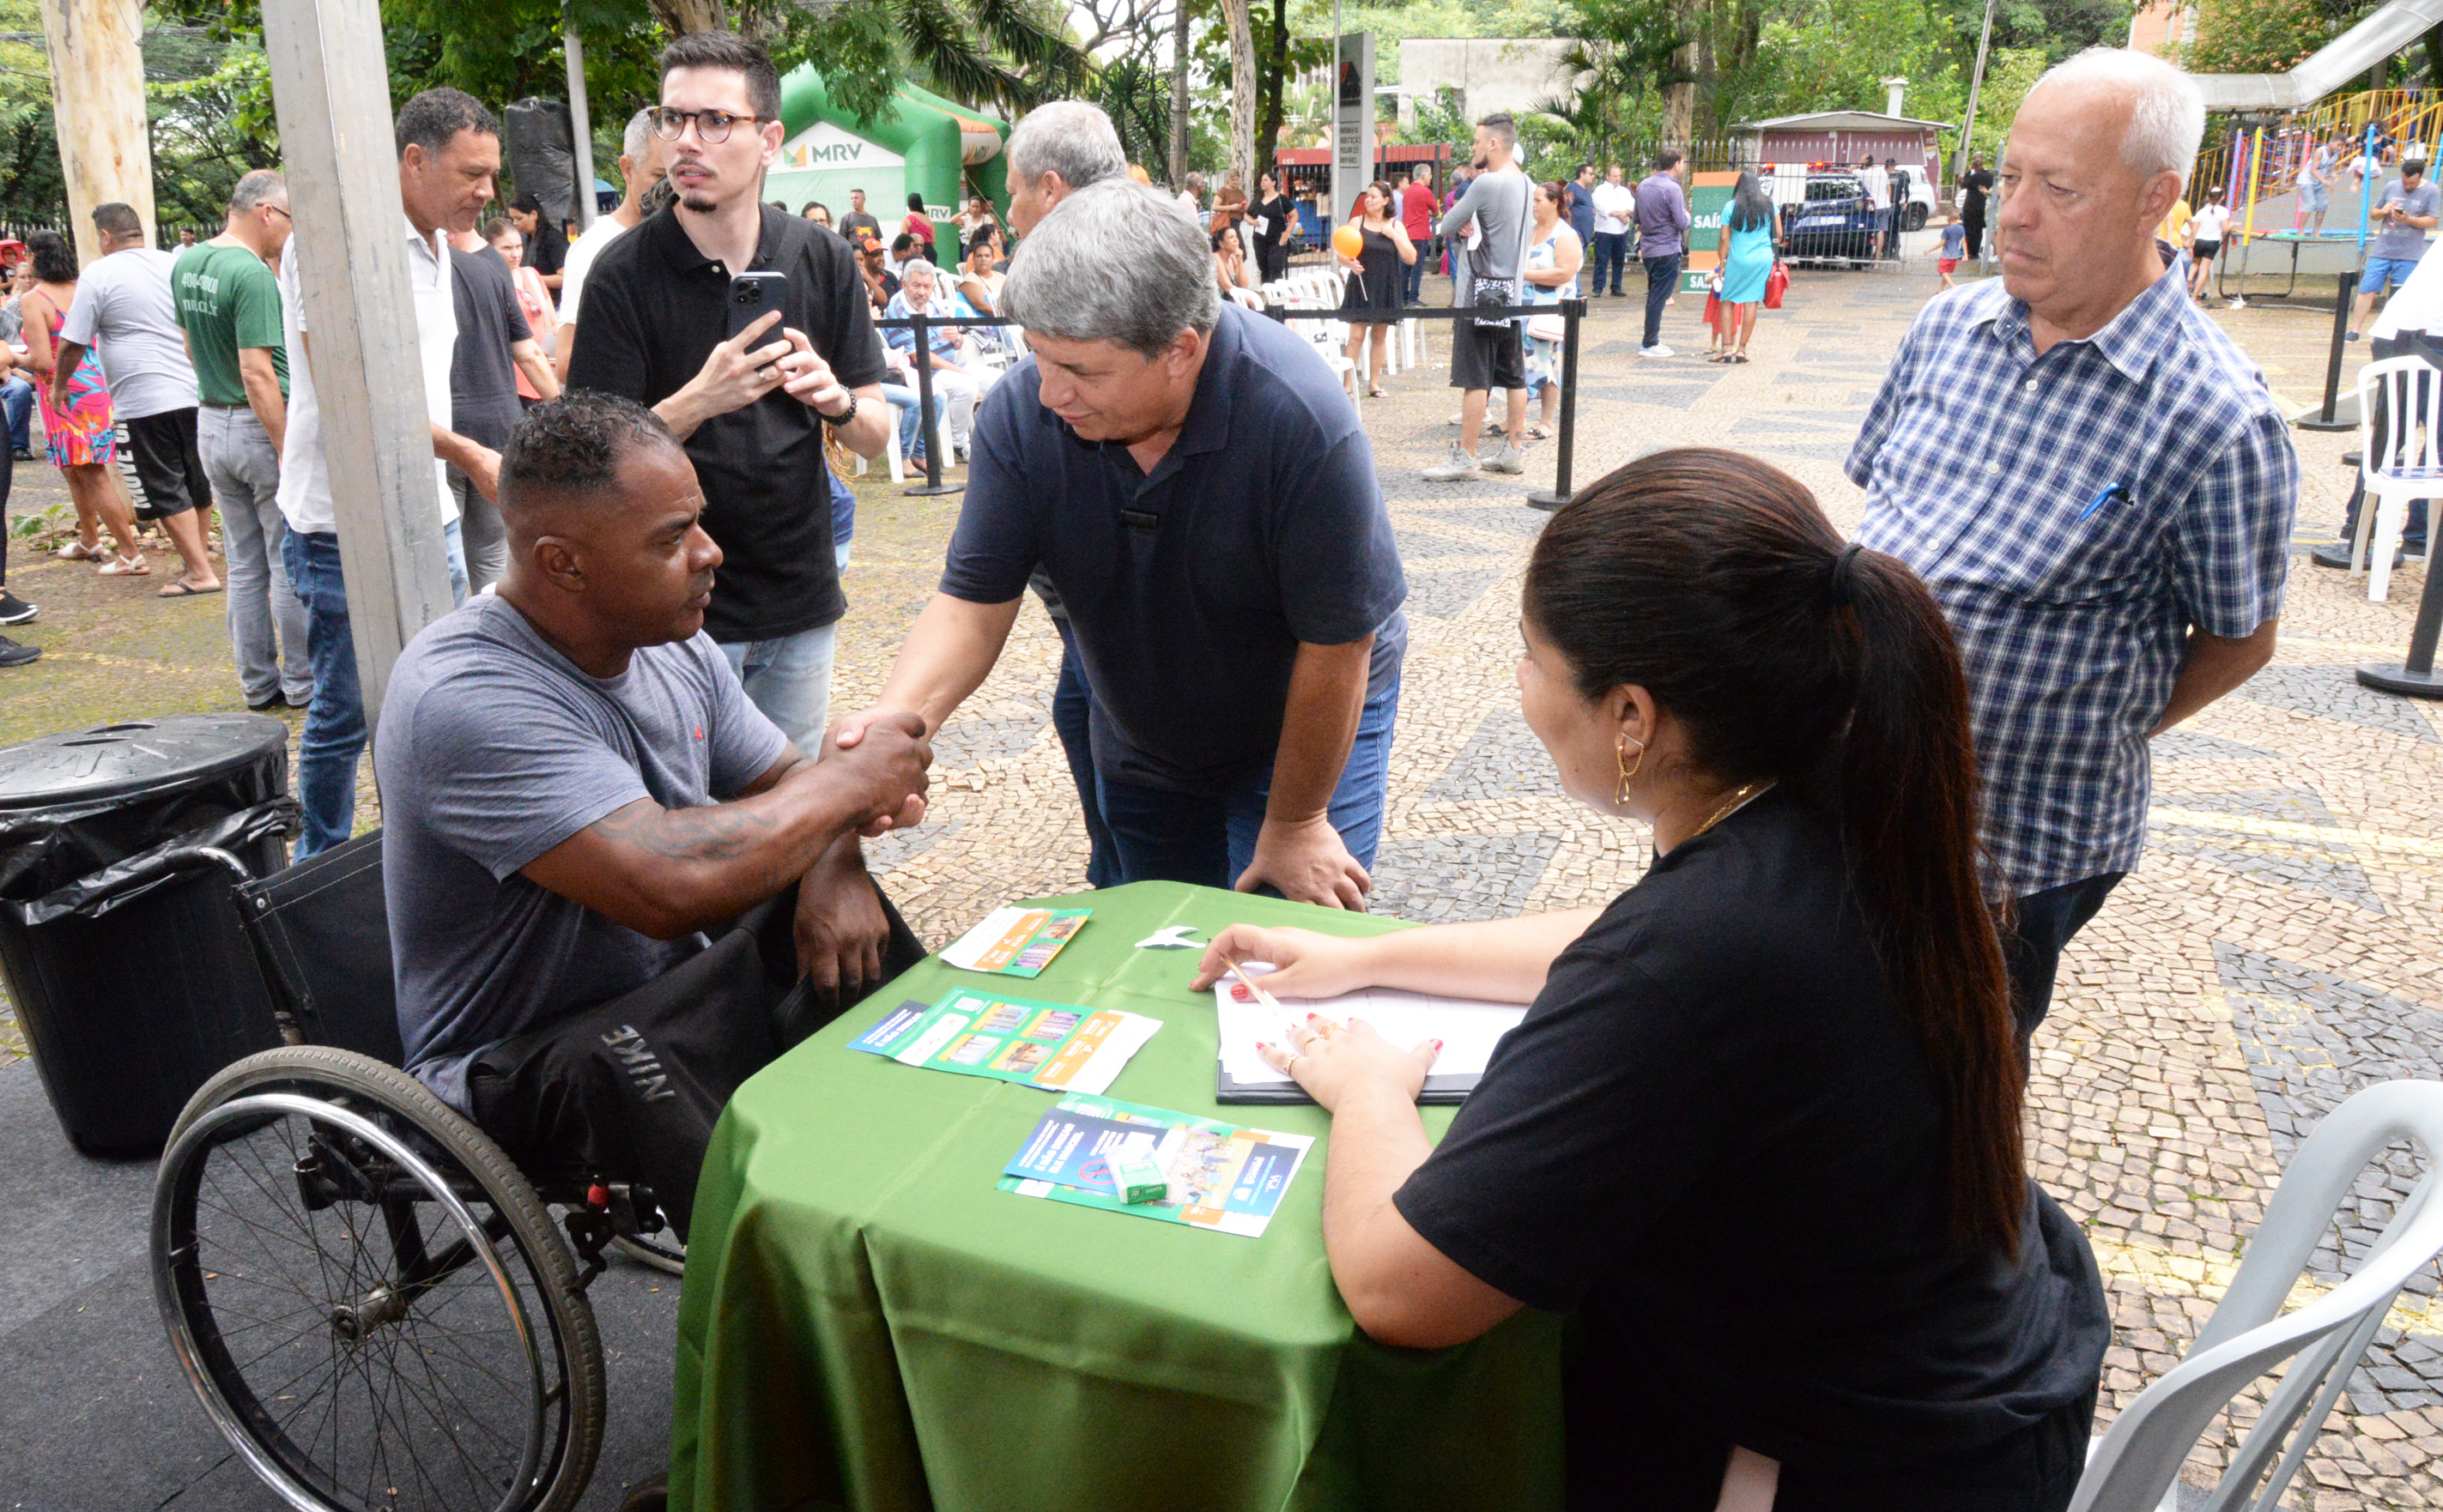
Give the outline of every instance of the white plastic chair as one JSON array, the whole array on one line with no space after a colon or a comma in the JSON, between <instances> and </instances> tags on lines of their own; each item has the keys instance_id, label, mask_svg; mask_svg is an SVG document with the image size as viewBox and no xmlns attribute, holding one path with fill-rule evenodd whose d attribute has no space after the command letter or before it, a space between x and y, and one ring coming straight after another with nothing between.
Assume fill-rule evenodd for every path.
<instances>
[{"instance_id":1,"label":"white plastic chair","mask_svg":"<svg viewBox=\"0 0 2443 1512\"><path fill-rule=\"evenodd\" d=\"M2434 1200L2438 1162L2443 1162L2443 1083L2402 1081L2370 1086L2350 1098L2322 1121L2294 1156L2227 1292L2184 1359L2133 1400L2095 1444L2068 1512L2167 1512L2176 1505L2178 1474L2203 1431L2241 1389L2285 1360L2292 1362L2204 1505L2208 1512L2268 1512L2276 1507L2401 1288L2443 1250L2443 1201ZM2426 1172L2350 1278L2311 1303L2286 1314L2283 1305L2367 1164L2403 1138L2422 1147Z\"/></svg>"},{"instance_id":2,"label":"white plastic chair","mask_svg":"<svg viewBox=\"0 0 2443 1512\"><path fill-rule=\"evenodd\" d=\"M2386 602L2393 556L2399 546L2411 501L2421 498L2443 500L2443 371L2420 357L2401 356L2368 362L2359 374L2362 484L2364 495L2352 545L2351 571L2369 573L2368 599ZM2380 456L2375 440L2379 391L2388 431Z\"/></svg>"}]
</instances>

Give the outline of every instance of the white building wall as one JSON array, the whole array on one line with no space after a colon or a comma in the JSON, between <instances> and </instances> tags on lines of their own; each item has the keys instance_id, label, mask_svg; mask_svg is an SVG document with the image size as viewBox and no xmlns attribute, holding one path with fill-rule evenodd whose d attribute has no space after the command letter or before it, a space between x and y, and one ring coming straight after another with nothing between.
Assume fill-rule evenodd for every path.
<instances>
[{"instance_id":1,"label":"white building wall","mask_svg":"<svg viewBox=\"0 0 2443 1512\"><path fill-rule=\"evenodd\" d=\"M1566 96L1575 87L1571 77L1561 65L1562 55L1573 45L1569 39L1406 39L1399 43L1399 117L1404 123L1413 123L1416 100L1430 99L1446 84L1460 89L1465 115L1472 119L1501 111L1523 116L1550 99Z\"/></svg>"}]
</instances>

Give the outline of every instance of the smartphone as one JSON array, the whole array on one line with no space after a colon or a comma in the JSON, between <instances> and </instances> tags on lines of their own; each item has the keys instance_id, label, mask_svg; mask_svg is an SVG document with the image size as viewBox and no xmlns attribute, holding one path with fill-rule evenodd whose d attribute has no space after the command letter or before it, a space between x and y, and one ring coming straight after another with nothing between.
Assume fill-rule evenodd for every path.
<instances>
[{"instance_id":1,"label":"smartphone","mask_svg":"<svg viewBox=\"0 0 2443 1512\"><path fill-rule=\"evenodd\" d=\"M765 271L732 275L727 289L726 338L736 338L745 328L771 311L784 310L787 286L786 275L779 272ZM774 324L757 337L760 346L782 340L780 324Z\"/></svg>"}]
</instances>

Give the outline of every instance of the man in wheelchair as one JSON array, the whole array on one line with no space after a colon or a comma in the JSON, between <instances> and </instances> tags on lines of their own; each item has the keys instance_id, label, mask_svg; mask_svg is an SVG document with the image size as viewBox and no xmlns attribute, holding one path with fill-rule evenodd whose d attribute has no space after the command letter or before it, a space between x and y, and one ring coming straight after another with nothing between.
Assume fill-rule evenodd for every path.
<instances>
[{"instance_id":1,"label":"man in wheelchair","mask_svg":"<svg viewBox=\"0 0 2443 1512\"><path fill-rule=\"evenodd\" d=\"M416 635L393 670L375 747L386 831L382 864L407 1069L491 1135L530 1175L615 1173L648 1184L682 1237L712 1124L736 1085L803 1034L920 958L924 952L864 869L856 837L920 820L930 752L913 715L817 762L755 708L702 625L722 552L698 523L703 501L689 459L657 416L627 399L581 390L524 414L501 456L499 500L511 552L495 594L478 596ZM748 946L706 938L762 905Z\"/></svg>"}]
</instances>

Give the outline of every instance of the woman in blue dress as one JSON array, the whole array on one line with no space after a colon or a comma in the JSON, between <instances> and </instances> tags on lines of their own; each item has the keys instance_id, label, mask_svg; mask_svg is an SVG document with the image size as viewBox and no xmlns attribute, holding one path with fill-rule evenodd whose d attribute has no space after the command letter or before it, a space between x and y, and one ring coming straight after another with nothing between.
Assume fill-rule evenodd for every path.
<instances>
[{"instance_id":1,"label":"woman in blue dress","mask_svg":"<svg viewBox=\"0 0 2443 1512\"><path fill-rule=\"evenodd\" d=\"M1747 350L1775 257L1774 209L1756 173L1742 171L1723 223L1726 249L1719 298L1723 351L1712 359L1735 365L1748 362Z\"/></svg>"}]
</instances>

